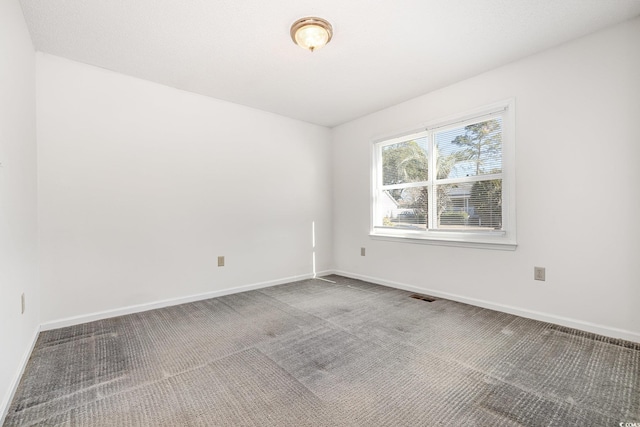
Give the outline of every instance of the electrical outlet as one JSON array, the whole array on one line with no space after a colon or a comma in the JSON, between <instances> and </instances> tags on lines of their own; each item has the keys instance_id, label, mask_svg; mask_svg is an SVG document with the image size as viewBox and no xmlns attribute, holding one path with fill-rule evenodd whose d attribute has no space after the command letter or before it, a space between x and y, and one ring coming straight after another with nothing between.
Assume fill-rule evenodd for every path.
<instances>
[{"instance_id":1,"label":"electrical outlet","mask_svg":"<svg viewBox=\"0 0 640 427\"><path fill-rule=\"evenodd\" d=\"M546 280L545 275L546 277L545 268L543 267L534 267L534 279L540 281L544 281Z\"/></svg>"},{"instance_id":2,"label":"electrical outlet","mask_svg":"<svg viewBox=\"0 0 640 427\"><path fill-rule=\"evenodd\" d=\"M21 314L24 314L25 310L25 295L23 292L21 295Z\"/></svg>"},{"instance_id":3,"label":"electrical outlet","mask_svg":"<svg viewBox=\"0 0 640 427\"><path fill-rule=\"evenodd\" d=\"M365 256L366 254L366 249L363 247L361 247L361 256Z\"/></svg>"},{"instance_id":4,"label":"electrical outlet","mask_svg":"<svg viewBox=\"0 0 640 427\"><path fill-rule=\"evenodd\" d=\"M224 256L218 256L218 267L223 267L225 265L225 261Z\"/></svg>"}]
</instances>

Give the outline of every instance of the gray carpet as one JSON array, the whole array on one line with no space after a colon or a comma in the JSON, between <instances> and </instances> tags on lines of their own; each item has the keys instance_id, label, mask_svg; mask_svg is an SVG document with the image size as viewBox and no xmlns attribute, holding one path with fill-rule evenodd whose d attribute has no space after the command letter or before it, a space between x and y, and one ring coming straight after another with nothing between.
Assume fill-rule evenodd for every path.
<instances>
[{"instance_id":1,"label":"gray carpet","mask_svg":"<svg viewBox=\"0 0 640 427\"><path fill-rule=\"evenodd\" d=\"M431 302L409 298L411 293L332 275L333 284L320 280L304 281L70 327L41 333L6 419L5 426L435 426L611 426L640 421L640 344L612 339L441 299Z\"/></svg>"}]
</instances>

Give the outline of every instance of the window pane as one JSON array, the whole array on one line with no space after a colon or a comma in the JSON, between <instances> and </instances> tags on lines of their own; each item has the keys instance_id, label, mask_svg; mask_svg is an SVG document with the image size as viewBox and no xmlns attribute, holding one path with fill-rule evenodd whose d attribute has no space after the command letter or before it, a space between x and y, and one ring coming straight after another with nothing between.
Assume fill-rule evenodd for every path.
<instances>
[{"instance_id":1,"label":"window pane","mask_svg":"<svg viewBox=\"0 0 640 427\"><path fill-rule=\"evenodd\" d=\"M390 185L426 181L428 180L428 171L427 138L419 138L414 140L388 145L382 147L382 181L383 185Z\"/></svg>"},{"instance_id":2,"label":"window pane","mask_svg":"<svg viewBox=\"0 0 640 427\"><path fill-rule=\"evenodd\" d=\"M442 185L436 186L436 190L438 198L438 229L498 230L502 229L502 179L491 180Z\"/></svg>"},{"instance_id":3,"label":"window pane","mask_svg":"<svg viewBox=\"0 0 640 427\"><path fill-rule=\"evenodd\" d=\"M428 209L428 191L427 187L413 187L411 188L388 190L381 191L378 196L377 206L380 222L377 226L414 229L426 229Z\"/></svg>"},{"instance_id":4,"label":"window pane","mask_svg":"<svg viewBox=\"0 0 640 427\"><path fill-rule=\"evenodd\" d=\"M490 120L444 131L435 133L435 142L438 152L437 166L438 166L437 179L468 177L502 172L502 118L496 118Z\"/></svg>"}]
</instances>

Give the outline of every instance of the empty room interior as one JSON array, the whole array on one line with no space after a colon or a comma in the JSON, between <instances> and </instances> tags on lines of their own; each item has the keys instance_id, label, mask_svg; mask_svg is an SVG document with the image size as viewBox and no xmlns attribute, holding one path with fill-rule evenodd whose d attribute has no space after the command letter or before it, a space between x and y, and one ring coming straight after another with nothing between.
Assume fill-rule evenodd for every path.
<instances>
[{"instance_id":1,"label":"empty room interior","mask_svg":"<svg viewBox=\"0 0 640 427\"><path fill-rule=\"evenodd\" d=\"M640 0L522 0L296 1L4 0L0 2L0 426L201 426L435 426L640 426Z\"/></svg>"}]
</instances>

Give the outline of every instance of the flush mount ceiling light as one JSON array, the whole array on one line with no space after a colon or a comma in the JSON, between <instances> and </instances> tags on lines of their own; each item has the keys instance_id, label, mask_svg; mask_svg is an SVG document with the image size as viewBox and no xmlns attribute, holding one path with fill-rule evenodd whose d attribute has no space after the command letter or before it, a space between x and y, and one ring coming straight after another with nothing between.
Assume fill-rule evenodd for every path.
<instances>
[{"instance_id":1,"label":"flush mount ceiling light","mask_svg":"<svg viewBox=\"0 0 640 427\"><path fill-rule=\"evenodd\" d=\"M323 19L315 17L306 17L300 19L293 23L291 27L290 33L293 40L296 44L303 48L313 51L322 47L328 43L331 39L333 34L333 30L331 24L327 21Z\"/></svg>"}]
</instances>

